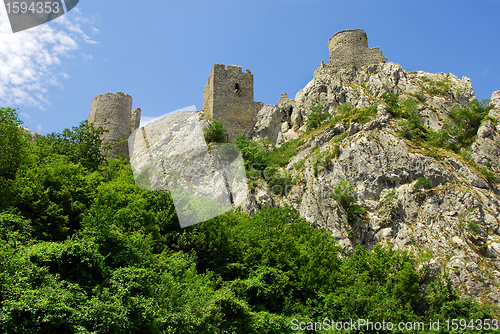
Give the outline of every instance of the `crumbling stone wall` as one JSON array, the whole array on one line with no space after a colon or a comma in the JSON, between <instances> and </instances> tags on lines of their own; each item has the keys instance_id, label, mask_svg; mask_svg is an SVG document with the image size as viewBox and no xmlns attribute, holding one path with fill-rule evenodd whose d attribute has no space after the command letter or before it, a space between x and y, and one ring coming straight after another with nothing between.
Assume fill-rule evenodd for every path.
<instances>
[{"instance_id":1,"label":"crumbling stone wall","mask_svg":"<svg viewBox=\"0 0 500 334\"><path fill-rule=\"evenodd\" d=\"M126 140L133 131L139 127L141 114L140 108L136 108L132 111L132 97L119 91L117 94L109 93L95 97L92 102L89 114L87 121L95 126L100 126L109 131L103 134L103 145L113 145L113 149L107 152L108 156L116 156L121 155L129 158L128 145L126 141L118 145L117 144L119 141Z\"/></svg>"},{"instance_id":2,"label":"crumbling stone wall","mask_svg":"<svg viewBox=\"0 0 500 334\"><path fill-rule=\"evenodd\" d=\"M335 68L343 68L355 66L361 67L362 66L381 62L385 63L387 59L379 49L378 47L368 49L367 36L364 30L360 29L356 29L354 30L345 30L338 32L332 36L328 43L330 55L330 62L326 67Z\"/></svg>"},{"instance_id":3,"label":"crumbling stone wall","mask_svg":"<svg viewBox=\"0 0 500 334\"><path fill-rule=\"evenodd\" d=\"M232 65L228 65L226 70L225 64L215 64L213 67L204 90L203 109L205 114L214 119L222 122L225 126L230 139L234 139L241 134L245 134L254 126L254 117L263 106L263 103L254 101L253 90L253 76L248 68L243 74L241 66Z\"/></svg>"}]
</instances>

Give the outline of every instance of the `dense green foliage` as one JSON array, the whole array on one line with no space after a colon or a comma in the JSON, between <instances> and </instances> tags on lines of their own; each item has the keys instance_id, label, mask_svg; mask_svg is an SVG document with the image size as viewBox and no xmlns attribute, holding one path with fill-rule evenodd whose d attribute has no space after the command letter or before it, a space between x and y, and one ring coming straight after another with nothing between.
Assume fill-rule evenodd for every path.
<instances>
[{"instance_id":1,"label":"dense green foliage","mask_svg":"<svg viewBox=\"0 0 500 334\"><path fill-rule=\"evenodd\" d=\"M223 143L227 141L226 135L226 131L227 131L225 127L221 121L213 120L208 126L203 128L203 131L205 139L207 143Z\"/></svg>"},{"instance_id":2,"label":"dense green foliage","mask_svg":"<svg viewBox=\"0 0 500 334\"><path fill-rule=\"evenodd\" d=\"M324 111L324 106L322 105L316 105L311 108L311 112L312 111L309 115L307 119L306 127L308 131L309 131L313 130L317 128L326 120L332 116L326 111Z\"/></svg>"},{"instance_id":3,"label":"dense green foliage","mask_svg":"<svg viewBox=\"0 0 500 334\"><path fill-rule=\"evenodd\" d=\"M493 172L486 166L478 166L471 157L469 149L476 138L478 130L482 122L489 121L495 122L497 120L487 115L493 107L489 99L485 99L479 102L475 99L469 102L469 107L460 109L454 108L447 112L448 117L444 122L443 126L440 130L436 131L426 127L422 123L421 118L417 111L417 103L413 98L399 99L395 94L384 94L383 98L387 106L387 109L394 117L399 118L398 124L401 128L400 136L421 145L437 158L440 158L435 149L442 149L451 151L460 154L465 161L472 167L484 175L489 182L500 182Z\"/></svg>"},{"instance_id":4,"label":"dense green foliage","mask_svg":"<svg viewBox=\"0 0 500 334\"><path fill-rule=\"evenodd\" d=\"M365 209L361 206L357 204L357 201L353 195L355 192L352 183L344 179L340 179L338 184L330 195L332 199L333 199L344 209L347 214L349 221L352 221L357 215L361 215L365 213Z\"/></svg>"},{"instance_id":5,"label":"dense green foliage","mask_svg":"<svg viewBox=\"0 0 500 334\"><path fill-rule=\"evenodd\" d=\"M421 82L421 86L424 91L428 94L432 96L444 96L450 92L450 83L451 83L450 79L446 77L441 79L442 80L437 80L437 81L425 76L424 76L419 77L419 78Z\"/></svg>"},{"instance_id":6,"label":"dense green foliage","mask_svg":"<svg viewBox=\"0 0 500 334\"><path fill-rule=\"evenodd\" d=\"M416 190L423 188L426 189L431 189L432 187L432 185L429 179L425 177L418 177L416 182L413 186L413 189Z\"/></svg>"},{"instance_id":7,"label":"dense green foliage","mask_svg":"<svg viewBox=\"0 0 500 334\"><path fill-rule=\"evenodd\" d=\"M106 130L99 128L95 128L92 123L88 125L86 121L82 121L78 127L72 127L72 129L66 129L61 133L52 133L39 139L40 145L47 144L51 148L46 148L49 152L68 156L71 162L75 163L79 163L84 167L92 171L97 170L104 162L105 158L102 152L112 147L108 146L101 148L102 141L101 136Z\"/></svg>"},{"instance_id":8,"label":"dense green foliage","mask_svg":"<svg viewBox=\"0 0 500 334\"><path fill-rule=\"evenodd\" d=\"M297 139L284 143L281 147L276 147L269 141L264 140L260 141L246 141L243 135L235 139L235 144L240 148L247 172L247 176L251 179L256 180L261 179L266 180L275 192L283 191L295 182L288 172L279 173L277 168L286 166L292 157L297 154L297 148L304 143L301 139Z\"/></svg>"},{"instance_id":9,"label":"dense green foliage","mask_svg":"<svg viewBox=\"0 0 500 334\"><path fill-rule=\"evenodd\" d=\"M353 106L349 101L340 105L337 110L335 116L323 110L325 108L321 105L311 107L312 113L308 116L308 120L306 124L307 129L306 134L313 132L319 131L325 127L331 127L341 123L346 127L348 127L352 121L353 122L364 124L368 123L373 117L377 115L377 103L367 108L362 108L360 109Z\"/></svg>"},{"instance_id":10,"label":"dense green foliage","mask_svg":"<svg viewBox=\"0 0 500 334\"><path fill-rule=\"evenodd\" d=\"M346 124L353 122L364 124L368 123L372 118L377 115L377 103L367 108L358 109L354 107L351 103L348 102L340 105L337 111L337 115L330 121L330 126L342 122Z\"/></svg>"},{"instance_id":11,"label":"dense green foliage","mask_svg":"<svg viewBox=\"0 0 500 334\"><path fill-rule=\"evenodd\" d=\"M325 317L338 321L361 318L398 322L456 318L492 318L493 309L459 298L444 277L430 283L427 273L410 253L376 246L372 252L361 246L344 258L341 249L326 230L313 228L290 207L266 208L250 216L236 210L185 229L180 228L169 192L143 190L135 186L130 164L118 159L106 161L98 149L98 142L92 135L74 136L69 132L34 141L25 140L14 113L1 120L0 128L12 130L7 141L0 132L1 141L26 152L20 160L13 154L6 157L16 164L0 177L3 196L0 209L0 333L289 333L292 319L303 321L322 321ZM96 133L82 125L72 133ZM264 164L274 160L264 154L258 157ZM78 154L87 145L92 154Z\"/></svg>"},{"instance_id":12,"label":"dense green foliage","mask_svg":"<svg viewBox=\"0 0 500 334\"><path fill-rule=\"evenodd\" d=\"M27 139L27 134L20 130L19 127L23 122L18 118L16 111L18 109L4 108L0 108L0 177L11 179L13 178L17 169L20 166L23 159L23 150L26 146L24 145Z\"/></svg>"},{"instance_id":13,"label":"dense green foliage","mask_svg":"<svg viewBox=\"0 0 500 334\"><path fill-rule=\"evenodd\" d=\"M463 149L468 149L472 143L476 138L477 132L483 120L488 120L487 116L493 106L489 105L489 99L485 99L480 102L475 99L469 103L469 107L460 109L454 108L447 112L449 118L445 120L442 130L435 132L422 125L421 119L417 112L417 102L411 98L401 100L392 94L385 94L383 97L387 105L387 110L394 116L402 119L398 123L402 128L401 136L411 140L419 141L425 145L433 147L439 147L451 150L458 153Z\"/></svg>"}]
</instances>

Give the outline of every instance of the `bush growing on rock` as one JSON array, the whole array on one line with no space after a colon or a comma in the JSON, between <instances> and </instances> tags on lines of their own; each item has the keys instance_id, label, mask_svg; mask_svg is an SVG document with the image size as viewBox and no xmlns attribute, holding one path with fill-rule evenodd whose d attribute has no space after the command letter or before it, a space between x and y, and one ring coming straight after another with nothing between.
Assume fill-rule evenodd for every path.
<instances>
[{"instance_id":1,"label":"bush growing on rock","mask_svg":"<svg viewBox=\"0 0 500 334\"><path fill-rule=\"evenodd\" d=\"M203 131L205 139L207 143L221 143L226 142L226 131L227 131L225 127L221 121L213 120L208 126L203 128Z\"/></svg>"}]
</instances>

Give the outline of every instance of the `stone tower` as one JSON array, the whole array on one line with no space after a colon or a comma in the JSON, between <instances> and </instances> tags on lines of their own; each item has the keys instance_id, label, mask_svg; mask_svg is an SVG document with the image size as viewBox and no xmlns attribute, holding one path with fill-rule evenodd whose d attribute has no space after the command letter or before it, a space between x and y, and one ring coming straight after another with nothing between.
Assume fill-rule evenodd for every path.
<instances>
[{"instance_id":1,"label":"stone tower","mask_svg":"<svg viewBox=\"0 0 500 334\"><path fill-rule=\"evenodd\" d=\"M384 63L388 60L379 49L378 47L368 49L367 36L364 30L360 29L356 29L354 30L345 30L338 32L332 36L328 43L330 58L330 62L326 67L337 68L343 68L355 66L359 67L365 65L382 62Z\"/></svg>"},{"instance_id":2,"label":"stone tower","mask_svg":"<svg viewBox=\"0 0 500 334\"><path fill-rule=\"evenodd\" d=\"M263 106L263 103L254 101L253 90L253 76L248 68L243 74L241 66L232 65L228 65L226 69L224 64L215 64L211 72L204 90L203 106L203 110L206 115L214 119L222 122L226 128L230 140L235 138L239 135L247 133L254 126L254 117Z\"/></svg>"},{"instance_id":3,"label":"stone tower","mask_svg":"<svg viewBox=\"0 0 500 334\"><path fill-rule=\"evenodd\" d=\"M132 97L121 92L115 94L109 93L95 97L92 102L90 111L87 122L92 123L96 126L100 126L109 131L103 134L103 145L113 145L113 148L107 152L107 156L116 156L120 155L125 156L128 160L128 145L126 141L131 133L139 127L141 114L140 108L135 108L132 112ZM125 141L118 145L116 144L120 141Z\"/></svg>"}]
</instances>

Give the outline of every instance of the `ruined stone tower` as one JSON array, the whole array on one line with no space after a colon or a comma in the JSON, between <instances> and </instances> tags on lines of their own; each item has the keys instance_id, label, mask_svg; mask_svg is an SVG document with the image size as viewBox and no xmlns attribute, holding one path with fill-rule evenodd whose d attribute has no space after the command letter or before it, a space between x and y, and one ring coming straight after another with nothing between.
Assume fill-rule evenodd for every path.
<instances>
[{"instance_id":1,"label":"ruined stone tower","mask_svg":"<svg viewBox=\"0 0 500 334\"><path fill-rule=\"evenodd\" d=\"M332 36L328 43L330 58L330 62L327 66L331 68L343 68L355 66L359 67L365 65L382 62L386 62L387 58L383 56L383 54L378 47L368 49L367 36L364 30L360 29L356 29L354 30L345 30L338 32Z\"/></svg>"},{"instance_id":2,"label":"ruined stone tower","mask_svg":"<svg viewBox=\"0 0 500 334\"><path fill-rule=\"evenodd\" d=\"M241 66L232 65L228 65L226 69L224 64L215 64L211 72L204 90L203 109L204 113L208 116L223 123L226 128L230 140L235 138L241 134L245 134L254 126L254 117L263 106L263 103L254 101L253 90L253 76L248 68L243 74Z\"/></svg>"},{"instance_id":3,"label":"ruined stone tower","mask_svg":"<svg viewBox=\"0 0 500 334\"><path fill-rule=\"evenodd\" d=\"M132 97L121 92L115 94L109 93L95 97L92 102L90 112L87 121L95 126L100 126L109 131L103 134L103 145L113 145L113 149L107 152L107 156L116 156L121 155L128 158L128 143L125 141L117 146L118 141L126 140L133 131L139 127L141 114L140 108L135 108L132 112Z\"/></svg>"}]
</instances>

